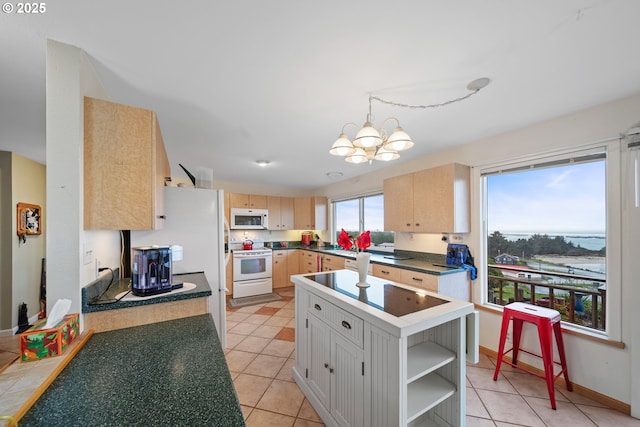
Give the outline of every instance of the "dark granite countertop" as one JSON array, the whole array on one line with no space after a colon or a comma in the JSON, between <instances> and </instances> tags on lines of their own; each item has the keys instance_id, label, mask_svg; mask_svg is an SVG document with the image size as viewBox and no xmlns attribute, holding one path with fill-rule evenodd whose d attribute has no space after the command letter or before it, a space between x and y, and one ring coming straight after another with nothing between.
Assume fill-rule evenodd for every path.
<instances>
[{"instance_id":1,"label":"dark granite countertop","mask_svg":"<svg viewBox=\"0 0 640 427\"><path fill-rule=\"evenodd\" d=\"M409 251L396 251L392 253L369 251L371 254L371 263L385 265L435 275L441 275L466 272L466 270L459 267L446 265L446 255L419 252ZM326 254L339 256L345 258L355 258L355 252L336 249L331 245L320 247L314 244L306 246L298 242L292 243L290 241L287 247L279 247L273 246L272 250L286 250L301 249Z\"/></svg>"},{"instance_id":2,"label":"dark granite countertop","mask_svg":"<svg viewBox=\"0 0 640 427\"><path fill-rule=\"evenodd\" d=\"M20 421L21 426L228 426L245 426L244 419L212 318L207 314L130 328L94 334Z\"/></svg>"},{"instance_id":3,"label":"dark granite countertop","mask_svg":"<svg viewBox=\"0 0 640 427\"><path fill-rule=\"evenodd\" d=\"M192 283L197 286L193 289L189 290L175 291L132 301L123 300L115 302L100 304L90 304L91 299L104 293L98 301L109 301L122 292L129 289L130 282L129 278L117 280L104 292L111 280L111 276L110 272L103 272L99 279L82 288L82 313L94 312L146 305L162 303L187 299L206 297L213 295L209 284L203 272L179 274L173 275L174 281L178 280L183 282ZM118 270L116 270L113 275L118 276Z\"/></svg>"}]
</instances>

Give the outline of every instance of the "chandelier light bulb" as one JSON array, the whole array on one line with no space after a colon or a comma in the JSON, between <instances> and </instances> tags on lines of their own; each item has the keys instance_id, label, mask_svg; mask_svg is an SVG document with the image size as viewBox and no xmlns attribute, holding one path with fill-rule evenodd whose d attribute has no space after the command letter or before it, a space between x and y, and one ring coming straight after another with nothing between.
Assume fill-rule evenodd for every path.
<instances>
[{"instance_id":1,"label":"chandelier light bulb","mask_svg":"<svg viewBox=\"0 0 640 427\"><path fill-rule=\"evenodd\" d=\"M367 154L364 149L358 147L353 154L346 156L345 161L351 163L358 164L366 162L368 158Z\"/></svg>"},{"instance_id":2,"label":"chandelier light bulb","mask_svg":"<svg viewBox=\"0 0 640 427\"><path fill-rule=\"evenodd\" d=\"M355 147L369 148L377 146L382 143L382 139L379 133L373 126L371 122L367 121L363 126L363 128L357 133L353 143Z\"/></svg>"},{"instance_id":3,"label":"chandelier light bulb","mask_svg":"<svg viewBox=\"0 0 640 427\"><path fill-rule=\"evenodd\" d=\"M344 133L341 133L336 141L332 146L329 152L333 155L340 156L346 156L354 153L355 149L352 143Z\"/></svg>"},{"instance_id":4,"label":"chandelier light bulb","mask_svg":"<svg viewBox=\"0 0 640 427\"><path fill-rule=\"evenodd\" d=\"M414 144L408 134L398 125L394 131L387 141L385 146L390 148L396 151L406 150L413 147Z\"/></svg>"}]
</instances>

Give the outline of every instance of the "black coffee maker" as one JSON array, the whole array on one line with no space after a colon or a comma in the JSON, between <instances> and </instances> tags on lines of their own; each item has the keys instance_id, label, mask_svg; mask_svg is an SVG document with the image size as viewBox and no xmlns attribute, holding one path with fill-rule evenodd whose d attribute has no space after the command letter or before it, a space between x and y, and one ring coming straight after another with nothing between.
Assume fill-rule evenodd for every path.
<instances>
[{"instance_id":1,"label":"black coffee maker","mask_svg":"<svg viewBox=\"0 0 640 427\"><path fill-rule=\"evenodd\" d=\"M147 246L132 248L132 293L137 296L147 296L172 291L172 251L170 246Z\"/></svg>"}]
</instances>

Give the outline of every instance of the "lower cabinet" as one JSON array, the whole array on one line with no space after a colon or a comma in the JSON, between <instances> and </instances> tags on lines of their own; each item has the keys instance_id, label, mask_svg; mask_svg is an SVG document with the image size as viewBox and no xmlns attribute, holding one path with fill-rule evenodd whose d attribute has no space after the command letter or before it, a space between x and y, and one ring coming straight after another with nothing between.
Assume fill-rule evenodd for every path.
<instances>
[{"instance_id":1,"label":"lower cabinet","mask_svg":"<svg viewBox=\"0 0 640 427\"><path fill-rule=\"evenodd\" d=\"M378 277L412 286L434 292L454 298L466 301L470 301L470 284L466 272L460 272L436 275L405 269L378 264L373 264L373 276Z\"/></svg>"},{"instance_id":2,"label":"lower cabinet","mask_svg":"<svg viewBox=\"0 0 640 427\"><path fill-rule=\"evenodd\" d=\"M363 426L364 410L363 406L364 378L363 374L364 364L364 357L362 348L352 344L326 323L309 313L308 317L307 346L309 350L308 357L308 384L321 403L340 426Z\"/></svg>"},{"instance_id":3,"label":"lower cabinet","mask_svg":"<svg viewBox=\"0 0 640 427\"><path fill-rule=\"evenodd\" d=\"M288 271L288 251L284 250L274 250L272 253L272 283L274 289L279 288L290 286Z\"/></svg>"}]
</instances>

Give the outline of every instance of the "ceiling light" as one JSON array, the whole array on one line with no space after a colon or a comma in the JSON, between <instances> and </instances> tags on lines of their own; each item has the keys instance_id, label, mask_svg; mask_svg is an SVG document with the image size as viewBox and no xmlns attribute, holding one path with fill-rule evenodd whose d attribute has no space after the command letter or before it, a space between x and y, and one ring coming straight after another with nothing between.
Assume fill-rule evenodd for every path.
<instances>
[{"instance_id":1,"label":"ceiling light","mask_svg":"<svg viewBox=\"0 0 640 427\"><path fill-rule=\"evenodd\" d=\"M264 160L257 160L255 163L260 166L263 167L264 167L270 164L270 161Z\"/></svg>"},{"instance_id":2,"label":"ceiling light","mask_svg":"<svg viewBox=\"0 0 640 427\"><path fill-rule=\"evenodd\" d=\"M367 162L371 163L375 160L386 161L396 160L401 156L398 152L412 148L414 144L409 135L401 128L398 120L394 117L387 118L380 129L376 129L372 122L371 105L372 100L396 106L408 108L431 108L443 106L463 100L473 95L491 83L489 78L479 78L467 84L467 89L473 92L469 94L440 104L424 105L414 105L400 104L369 95L369 111L364 124L352 141L345 135L345 128L350 125L357 127L354 123L346 123L337 139L329 150L330 154L344 157L346 162L359 164ZM385 126L391 119L397 123L394 130L389 137L385 130Z\"/></svg>"}]
</instances>

